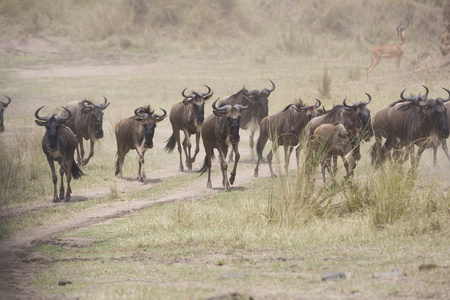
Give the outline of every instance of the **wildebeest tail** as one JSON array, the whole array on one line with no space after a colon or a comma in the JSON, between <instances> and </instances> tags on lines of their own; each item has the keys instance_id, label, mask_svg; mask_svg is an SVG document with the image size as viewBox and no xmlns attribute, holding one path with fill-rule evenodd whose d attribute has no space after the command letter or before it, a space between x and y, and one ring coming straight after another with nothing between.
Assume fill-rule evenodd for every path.
<instances>
[{"instance_id":1,"label":"wildebeest tail","mask_svg":"<svg viewBox=\"0 0 450 300\"><path fill-rule=\"evenodd\" d=\"M74 161L72 165L71 173L73 178L73 179L77 179L81 178L81 176L85 175L79 167L75 161Z\"/></svg>"},{"instance_id":2,"label":"wildebeest tail","mask_svg":"<svg viewBox=\"0 0 450 300\"><path fill-rule=\"evenodd\" d=\"M170 138L166 141L166 145L164 149L165 151L169 152L169 153L173 151L176 145L176 140L174 134L175 133L173 133Z\"/></svg>"},{"instance_id":3,"label":"wildebeest tail","mask_svg":"<svg viewBox=\"0 0 450 300\"><path fill-rule=\"evenodd\" d=\"M201 173L200 176L208 170L208 161L207 156L205 156L204 163L203 165L198 172Z\"/></svg>"}]
</instances>

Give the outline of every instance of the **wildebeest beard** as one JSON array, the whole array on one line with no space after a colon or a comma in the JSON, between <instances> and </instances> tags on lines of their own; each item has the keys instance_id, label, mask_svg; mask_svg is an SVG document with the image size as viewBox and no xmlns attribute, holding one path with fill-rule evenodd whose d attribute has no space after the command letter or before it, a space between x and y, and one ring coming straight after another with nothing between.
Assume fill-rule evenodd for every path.
<instances>
[{"instance_id":1,"label":"wildebeest beard","mask_svg":"<svg viewBox=\"0 0 450 300\"><path fill-rule=\"evenodd\" d=\"M144 128L145 135L144 138L145 139L144 146L146 148L153 148L153 138L155 130L156 124L143 124Z\"/></svg>"}]
</instances>

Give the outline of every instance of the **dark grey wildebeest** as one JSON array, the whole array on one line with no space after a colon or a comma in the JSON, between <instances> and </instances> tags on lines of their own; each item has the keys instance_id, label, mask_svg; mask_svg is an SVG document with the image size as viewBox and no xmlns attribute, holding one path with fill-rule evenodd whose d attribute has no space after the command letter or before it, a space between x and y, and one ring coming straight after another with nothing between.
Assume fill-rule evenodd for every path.
<instances>
[{"instance_id":1,"label":"dark grey wildebeest","mask_svg":"<svg viewBox=\"0 0 450 300\"><path fill-rule=\"evenodd\" d=\"M0 101L0 133L4 132L4 111L7 106L11 103L11 98L5 95L4 95L8 100L8 102L6 103L2 101Z\"/></svg>"},{"instance_id":2,"label":"dark grey wildebeest","mask_svg":"<svg viewBox=\"0 0 450 300\"><path fill-rule=\"evenodd\" d=\"M275 89L275 84L269 79L272 85L272 89L266 88L260 91L258 90L249 91L244 87L238 92L232 95L225 97L220 101L220 105L234 105L238 104L242 106L248 106L247 110L242 111L240 123L240 128L246 130L250 130L250 141L251 159L253 163L257 162L255 158L254 149L254 135L259 126L262 119L268 115L268 98ZM233 150L231 150L229 160L232 161Z\"/></svg>"},{"instance_id":3,"label":"dark grey wildebeest","mask_svg":"<svg viewBox=\"0 0 450 300\"><path fill-rule=\"evenodd\" d=\"M102 127L103 121L103 110L107 108L110 104L104 96L104 103L96 105L88 100L68 102L67 108L72 114L72 118L67 122L67 126L75 133L78 142L77 149L77 161L80 166L86 165L94 154L94 145L97 140L103 137L103 131ZM85 153L83 143L83 139L90 141L90 151L88 157L84 160L84 155ZM61 115L63 116L67 116L65 109Z\"/></svg>"},{"instance_id":4,"label":"dark grey wildebeest","mask_svg":"<svg viewBox=\"0 0 450 300\"><path fill-rule=\"evenodd\" d=\"M160 108L164 113L163 115L156 115L149 105L146 107L140 107L135 110L133 116L123 118L115 124L115 132L118 150L115 175L123 179L122 169L125 156L130 150L135 149L139 157L139 166L137 178L141 183L146 176L144 169L144 155L146 150L153 148L153 140L156 124L164 119L167 115L167 113L164 109Z\"/></svg>"},{"instance_id":5,"label":"dark grey wildebeest","mask_svg":"<svg viewBox=\"0 0 450 300\"><path fill-rule=\"evenodd\" d=\"M226 190L230 190L230 183L232 186L235 180L237 167L240 156L238 148L238 144L240 139L239 132L241 112L246 110L249 106L243 106L238 104L232 105L223 105L219 107L215 107L218 99L212 103L213 114L207 117L204 122L202 128L202 138L206 154L204 164L200 171L202 174L208 170L208 175L207 188L212 188L211 177L211 163L214 148L218 149L223 179L222 183ZM227 172L228 164L226 159L228 149L230 143L235 154L234 161L234 166L229 178L228 180Z\"/></svg>"},{"instance_id":6,"label":"dark grey wildebeest","mask_svg":"<svg viewBox=\"0 0 450 300\"><path fill-rule=\"evenodd\" d=\"M443 103L450 101L450 97L446 99L439 98L435 99L428 99L428 90L425 86L427 92L424 98L419 101L412 101L397 103L390 109L387 115L387 136L385 144L386 151L390 151L391 147L396 147L397 151L404 147L411 161L412 168L416 167L424 150L433 145L437 145L438 140L448 138L449 134L449 128L447 114L447 109ZM417 157L414 149L414 145L418 146ZM381 143L381 138L376 138L376 143ZM383 149L379 144L375 149ZM376 153L377 158L381 156L381 153Z\"/></svg>"},{"instance_id":7,"label":"dark grey wildebeest","mask_svg":"<svg viewBox=\"0 0 450 300\"><path fill-rule=\"evenodd\" d=\"M318 114L317 109L321 104L320 100L317 99L317 104L310 106L305 105L301 100L296 104L289 104L284 110L273 115L269 115L262 120L260 124L260 131L256 149L257 149L258 159L256 167L254 171L254 176L258 178L258 174L260 161L264 161L262 154L263 150L269 138L272 142L272 148L267 157L269 168L271 173L271 177L276 177L272 165L273 154L279 146L284 146L285 154L285 166L286 174L288 171L289 159L294 147L298 145L301 139L301 135L303 130L310 120Z\"/></svg>"},{"instance_id":8,"label":"dark grey wildebeest","mask_svg":"<svg viewBox=\"0 0 450 300\"><path fill-rule=\"evenodd\" d=\"M36 124L40 126L45 126L46 130L42 140L42 147L43 151L46 156L51 169L54 188L54 193L53 202L57 202L61 200L70 201L71 197L71 188L70 186L71 178L77 179L81 177L83 173L74 160L74 153L77 146L77 140L72 130L64 125L66 121L70 118L71 112L65 108L67 111L68 116L66 117L55 115L40 117L39 112L44 106L35 111ZM61 186L60 184L59 198L57 191L57 177L54 164L54 160L58 162L60 166ZM63 178L64 174L66 175L67 187L66 193L64 197L64 185Z\"/></svg>"},{"instance_id":9,"label":"dark grey wildebeest","mask_svg":"<svg viewBox=\"0 0 450 300\"><path fill-rule=\"evenodd\" d=\"M169 117L172 127L173 132L170 138L166 142L165 150L171 153L177 144L178 149L180 160L179 170L184 171L182 159L182 150L180 138L180 131L184 132L183 148L186 160L186 165L188 170L192 170L192 165L199 151L201 130L204 119L204 107L205 101L211 98L213 94L209 86L205 85L208 90L206 93L198 93L193 91L190 95L185 95L186 88L181 92L184 99L180 102L173 105L170 112ZM194 156L191 155L191 144L190 137L192 134L196 134L196 146Z\"/></svg>"}]
</instances>

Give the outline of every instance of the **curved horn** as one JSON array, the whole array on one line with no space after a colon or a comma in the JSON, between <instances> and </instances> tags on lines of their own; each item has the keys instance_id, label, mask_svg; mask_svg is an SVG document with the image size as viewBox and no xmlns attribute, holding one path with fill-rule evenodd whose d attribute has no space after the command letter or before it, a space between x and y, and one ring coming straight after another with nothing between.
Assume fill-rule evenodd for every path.
<instances>
[{"instance_id":1,"label":"curved horn","mask_svg":"<svg viewBox=\"0 0 450 300\"><path fill-rule=\"evenodd\" d=\"M268 80L270 81L272 85L272 89L270 89L272 90L268 89L269 93L270 93L274 91L276 86L275 85L271 79Z\"/></svg>"},{"instance_id":2,"label":"curved horn","mask_svg":"<svg viewBox=\"0 0 450 300\"><path fill-rule=\"evenodd\" d=\"M11 100L11 98L5 95L3 96L6 97L8 99L8 103L6 103L2 102L4 107L6 107L10 104Z\"/></svg>"},{"instance_id":3,"label":"curved horn","mask_svg":"<svg viewBox=\"0 0 450 300\"><path fill-rule=\"evenodd\" d=\"M405 92L407 88L406 88L401 92L400 97L401 99L406 101L409 100L413 100L410 98L404 98L404 92Z\"/></svg>"},{"instance_id":4,"label":"curved horn","mask_svg":"<svg viewBox=\"0 0 450 300\"><path fill-rule=\"evenodd\" d=\"M94 107L94 105L93 104L89 104L89 101L85 99L86 100L84 100L81 102L83 107L88 108L89 108L93 109Z\"/></svg>"},{"instance_id":5,"label":"curved horn","mask_svg":"<svg viewBox=\"0 0 450 300\"><path fill-rule=\"evenodd\" d=\"M429 92L429 89L425 86L423 84L423 86L425 89L426 90L426 94L424 96L425 101L426 100L428 96Z\"/></svg>"},{"instance_id":6,"label":"curved horn","mask_svg":"<svg viewBox=\"0 0 450 300\"><path fill-rule=\"evenodd\" d=\"M234 107L240 112L243 110L247 109L249 106L247 106L249 105L245 106L239 104L235 104Z\"/></svg>"},{"instance_id":7,"label":"curved horn","mask_svg":"<svg viewBox=\"0 0 450 300\"><path fill-rule=\"evenodd\" d=\"M364 93L368 96L369 100L367 102L363 102L363 101L359 103L362 104L367 105L371 102L371 98L370 94L366 93Z\"/></svg>"},{"instance_id":8,"label":"curved horn","mask_svg":"<svg viewBox=\"0 0 450 300\"><path fill-rule=\"evenodd\" d=\"M207 95L211 94L211 88L207 85L206 84L203 86L207 87L208 91L208 92L203 95L205 96L209 96Z\"/></svg>"},{"instance_id":9,"label":"curved horn","mask_svg":"<svg viewBox=\"0 0 450 300\"><path fill-rule=\"evenodd\" d=\"M62 108L66 110L68 114L68 115L69 116L65 117L59 115L55 116L56 120L59 122L64 122L68 120L72 117L72 112L68 109L67 108L62 106Z\"/></svg>"},{"instance_id":10,"label":"curved horn","mask_svg":"<svg viewBox=\"0 0 450 300\"><path fill-rule=\"evenodd\" d=\"M102 104L97 105L99 108L103 110L108 107L110 103L107 103L107 99L104 95L103 97L105 100L106 101Z\"/></svg>"},{"instance_id":11,"label":"curved horn","mask_svg":"<svg viewBox=\"0 0 450 300\"><path fill-rule=\"evenodd\" d=\"M143 107L137 107L139 108L135 109L134 114L137 116L142 117L141 110L145 110L145 108Z\"/></svg>"},{"instance_id":12,"label":"curved horn","mask_svg":"<svg viewBox=\"0 0 450 300\"><path fill-rule=\"evenodd\" d=\"M154 113L152 116L154 118L158 121L162 121L167 115L167 114L166 110L165 110L161 108L160 108L163 112L164 114L163 115L159 115Z\"/></svg>"},{"instance_id":13,"label":"curved horn","mask_svg":"<svg viewBox=\"0 0 450 300\"><path fill-rule=\"evenodd\" d=\"M441 100L444 102L446 102L450 100L450 98L450 91L448 89L444 88L443 88L446 92L447 90L447 92L449 95L449 97L446 99Z\"/></svg>"},{"instance_id":14,"label":"curved horn","mask_svg":"<svg viewBox=\"0 0 450 300\"><path fill-rule=\"evenodd\" d=\"M39 111L45 106L41 106L38 110L36 110L35 114L35 118L42 121L47 121L49 117L48 116L46 117L40 117L39 115Z\"/></svg>"},{"instance_id":15,"label":"curved horn","mask_svg":"<svg viewBox=\"0 0 450 300\"><path fill-rule=\"evenodd\" d=\"M344 108L345 107L351 108L352 106L347 105L346 101L347 97L348 96L346 96L343 101Z\"/></svg>"},{"instance_id":16,"label":"curved horn","mask_svg":"<svg viewBox=\"0 0 450 300\"><path fill-rule=\"evenodd\" d=\"M315 108L319 108L321 105L321 101L319 99L315 98L315 99L317 102L314 106Z\"/></svg>"},{"instance_id":17,"label":"curved horn","mask_svg":"<svg viewBox=\"0 0 450 300\"><path fill-rule=\"evenodd\" d=\"M185 95L185 91L189 88L187 87L181 92L183 93L181 93L184 98L189 98L189 96Z\"/></svg>"},{"instance_id":18,"label":"curved horn","mask_svg":"<svg viewBox=\"0 0 450 300\"><path fill-rule=\"evenodd\" d=\"M224 110L228 111L233 107L230 105L225 105L220 107L216 107L216 105L217 101L221 98L220 97L218 98L213 102L212 107L214 110L219 111L224 111Z\"/></svg>"}]
</instances>

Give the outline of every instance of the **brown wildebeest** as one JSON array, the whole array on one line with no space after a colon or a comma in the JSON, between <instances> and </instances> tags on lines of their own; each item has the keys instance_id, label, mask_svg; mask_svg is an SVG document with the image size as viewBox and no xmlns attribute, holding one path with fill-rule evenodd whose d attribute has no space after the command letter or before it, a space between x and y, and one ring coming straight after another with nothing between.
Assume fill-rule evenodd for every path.
<instances>
[{"instance_id":1,"label":"brown wildebeest","mask_svg":"<svg viewBox=\"0 0 450 300\"><path fill-rule=\"evenodd\" d=\"M153 138L156 126L156 124L164 119L167 115L167 113L164 109L160 108L164 113L163 115L156 115L149 105L146 107L140 107L135 110L133 116L123 118L115 124L115 132L118 150L115 175L122 179L123 178L122 169L125 156L130 150L135 149L139 157L139 165L137 179L142 182L146 175L144 169L144 155L146 150L153 148Z\"/></svg>"},{"instance_id":2,"label":"brown wildebeest","mask_svg":"<svg viewBox=\"0 0 450 300\"><path fill-rule=\"evenodd\" d=\"M226 190L230 190L230 183L232 186L235 180L237 166L240 156L238 149L238 144L240 139L239 132L241 112L249 107L237 104L233 105L223 105L219 107L216 107L216 102L220 99L218 98L212 103L213 114L207 117L204 122L202 128L202 138L206 154L204 164L200 171L202 174L208 169L208 175L207 188L212 188L211 177L211 162L213 155L213 149L216 148L218 149L223 179L222 183ZM233 169L228 180L227 173L228 164L226 160L229 144L230 142L235 154L235 161Z\"/></svg>"},{"instance_id":3,"label":"brown wildebeest","mask_svg":"<svg viewBox=\"0 0 450 300\"><path fill-rule=\"evenodd\" d=\"M8 102L7 103L0 101L0 133L4 132L4 109L10 104L11 100L11 98L5 95L4 95L8 100Z\"/></svg>"},{"instance_id":4,"label":"brown wildebeest","mask_svg":"<svg viewBox=\"0 0 450 300\"><path fill-rule=\"evenodd\" d=\"M398 71L400 67L401 59L404 53L405 45L404 41L405 35L405 31L409 24L409 20L407 20L407 23L404 27L402 22L396 29L397 33L396 40L400 40L400 43L393 44L389 45L378 46L370 49L369 51L371 59L371 63L367 68L367 81L370 77L370 73L375 66L383 59L388 59L395 58L395 63L396 71Z\"/></svg>"},{"instance_id":5,"label":"brown wildebeest","mask_svg":"<svg viewBox=\"0 0 450 300\"><path fill-rule=\"evenodd\" d=\"M70 186L71 178L77 179L84 175L74 160L74 153L77 146L77 141L75 135L70 128L66 127L64 124L71 116L71 112L67 110L68 116L64 117L56 115L41 117L39 115L39 111L45 106L42 106L35 112L36 124L40 126L45 126L46 130L42 140L42 147L43 151L46 156L51 169L54 188L54 193L53 202L57 202L61 200L70 201L71 195L71 188ZM57 192L57 176L55 170L54 161L58 162L60 166L61 183L60 187L59 198ZM67 187L66 194L64 198L64 184L63 179L64 174L66 175Z\"/></svg>"},{"instance_id":6,"label":"brown wildebeest","mask_svg":"<svg viewBox=\"0 0 450 300\"><path fill-rule=\"evenodd\" d=\"M269 79L272 85L272 89L265 88L261 91L257 90L249 91L244 87L238 92L232 95L225 97L221 100L220 105L234 105L238 104L242 106L248 106L247 110L242 111L240 124L240 128L245 130L250 129L250 141L251 159L253 163L256 163L254 152L254 135L259 126L262 119L268 115L268 98L275 89L275 84ZM233 150L231 150L229 160L232 161Z\"/></svg>"},{"instance_id":7,"label":"brown wildebeest","mask_svg":"<svg viewBox=\"0 0 450 300\"><path fill-rule=\"evenodd\" d=\"M398 141L393 144L399 148L405 147L406 153L411 159L411 164L413 168L417 167L420 158L424 150L433 144L437 145L438 140L448 138L449 134L449 128L447 114L447 110L444 103L450 100L450 97L446 99L439 98L437 99L427 99L429 90L425 87L427 91L426 95L419 101L410 101L407 103L399 103L393 106L388 115L388 133L386 141L386 151L390 151L390 141ZM414 145L418 146L417 159L414 149ZM377 149L382 148L378 146ZM377 155L380 156L379 152Z\"/></svg>"},{"instance_id":8,"label":"brown wildebeest","mask_svg":"<svg viewBox=\"0 0 450 300\"><path fill-rule=\"evenodd\" d=\"M72 114L72 118L65 124L75 133L77 140L77 161L80 166L87 165L87 164L94 154L94 142L103 137L103 131L102 127L103 121L103 110L107 108L110 104L104 96L104 103L95 105L89 100L77 101L68 102L67 108ZM84 160L84 153L83 138L90 141L90 149L89 156ZM63 116L67 116L67 112L65 110L60 114Z\"/></svg>"},{"instance_id":9,"label":"brown wildebeest","mask_svg":"<svg viewBox=\"0 0 450 300\"><path fill-rule=\"evenodd\" d=\"M204 107L205 101L211 98L213 94L209 86L205 85L208 89L208 93L198 93L193 91L190 95L185 95L186 87L182 92L184 100L173 105L169 115L169 119L172 125L173 132L170 138L166 142L165 150L171 153L177 144L180 160L180 165L179 170L184 171L182 159L182 152L180 138L180 131L184 132L183 148L186 159L186 165L188 170L192 170L192 164L195 160L196 156L199 152L199 148L201 129L204 119ZM190 137L192 134L196 134L196 146L194 156L191 156L191 146Z\"/></svg>"},{"instance_id":10,"label":"brown wildebeest","mask_svg":"<svg viewBox=\"0 0 450 300\"><path fill-rule=\"evenodd\" d=\"M351 135L342 123L338 123L334 124L322 124L316 128L312 136L312 141L308 145L308 151L322 152L321 162L320 160L322 175L325 184L327 179L325 178L326 169L334 181L335 168L331 169L332 165L331 161L334 156L339 156L343 159L346 172L346 179L353 177L353 171L356 165L356 161L360 159L359 147L355 147L357 146L358 137Z\"/></svg>"},{"instance_id":11,"label":"brown wildebeest","mask_svg":"<svg viewBox=\"0 0 450 300\"><path fill-rule=\"evenodd\" d=\"M285 154L285 167L286 173L288 173L289 159L294 147L299 144L301 134L306 125L311 119L317 115L317 110L321 104L320 100L316 99L317 103L312 106L307 106L303 104L301 100L296 104L290 104L282 111L264 118L261 122L260 127L260 131L256 149L258 157L257 165L254 171L254 177L258 177L259 165L261 160L264 161L262 154L263 150L269 138L272 142L272 148L267 157L269 168L271 173L271 177L277 177L273 170L272 161L273 153L277 150L279 146L284 146Z\"/></svg>"}]
</instances>

